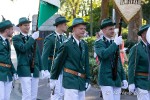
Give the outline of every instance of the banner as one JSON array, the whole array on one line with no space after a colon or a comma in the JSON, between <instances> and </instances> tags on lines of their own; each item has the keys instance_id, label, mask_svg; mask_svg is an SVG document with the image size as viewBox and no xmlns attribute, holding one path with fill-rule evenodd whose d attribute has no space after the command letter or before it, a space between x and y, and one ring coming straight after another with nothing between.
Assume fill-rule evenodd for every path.
<instances>
[{"instance_id":1,"label":"banner","mask_svg":"<svg viewBox=\"0 0 150 100\"><path fill-rule=\"evenodd\" d=\"M40 6L38 20L38 28L51 17L57 12L60 6L60 0L54 0L56 1L53 0L53 3L52 0L40 0Z\"/></svg>"},{"instance_id":2,"label":"banner","mask_svg":"<svg viewBox=\"0 0 150 100\"><path fill-rule=\"evenodd\" d=\"M123 18L125 22L126 21L128 24L132 18L140 11L141 7L141 0L114 0L114 2L117 12L118 10L120 14Z\"/></svg>"}]
</instances>

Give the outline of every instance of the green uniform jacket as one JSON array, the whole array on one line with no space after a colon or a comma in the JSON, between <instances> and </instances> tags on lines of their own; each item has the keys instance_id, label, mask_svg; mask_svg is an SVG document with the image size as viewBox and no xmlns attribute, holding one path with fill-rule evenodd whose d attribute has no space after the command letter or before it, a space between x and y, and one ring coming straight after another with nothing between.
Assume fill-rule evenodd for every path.
<instances>
[{"instance_id":1,"label":"green uniform jacket","mask_svg":"<svg viewBox=\"0 0 150 100\"><path fill-rule=\"evenodd\" d=\"M24 42L23 39L23 35L19 34L20 35L15 35L13 38L13 44L15 48L17 56L18 63L17 68L17 72L19 77L30 77L31 75L31 71L30 66L31 68L31 62L29 58L32 58L33 56L33 52L35 40L31 37L30 36L27 42ZM44 70L44 68L42 67L40 54L39 49L37 44L36 53L35 62L34 66L33 77L39 77L39 71Z\"/></svg>"},{"instance_id":2,"label":"green uniform jacket","mask_svg":"<svg viewBox=\"0 0 150 100\"><path fill-rule=\"evenodd\" d=\"M53 68L51 72L51 79L58 79L59 75L62 71L63 69L63 87L67 89L76 89L82 91L86 90L85 89L85 83L90 81L89 64L88 48L86 42L85 43L82 39L81 43L82 51L79 49L79 47L73 37L71 37L63 43L63 44L59 49L58 54L55 60L54 59L54 64ZM86 78L85 79L66 72L64 72L64 68L67 68L80 73L85 74L86 74Z\"/></svg>"},{"instance_id":3,"label":"green uniform jacket","mask_svg":"<svg viewBox=\"0 0 150 100\"><path fill-rule=\"evenodd\" d=\"M46 37L44 41L44 45L42 53L42 65L44 66L45 70L47 70L51 71L52 59L47 59L50 58L48 57L53 58L53 54L55 59L58 50L61 44L61 43L58 36L55 32L52 32L51 34ZM63 35L62 39L63 41L66 40L67 37ZM55 49L55 56L54 53L54 47ZM56 42L56 46L55 48L55 44Z\"/></svg>"},{"instance_id":4,"label":"green uniform jacket","mask_svg":"<svg viewBox=\"0 0 150 100\"><path fill-rule=\"evenodd\" d=\"M148 56L146 46L141 40L140 42L136 44L136 45L131 48L129 56L129 66L128 70L129 84L135 84L135 86L142 89L147 90L149 91L150 89L150 81L148 80L148 76L143 76L135 74L138 73L148 73L149 66L148 61Z\"/></svg>"},{"instance_id":5,"label":"green uniform jacket","mask_svg":"<svg viewBox=\"0 0 150 100\"><path fill-rule=\"evenodd\" d=\"M112 44L108 42L108 39L107 41L105 37L105 40L103 36L103 39L97 40L95 43L95 51L98 56L99 60L100 60L100 64L98 78L98 82L100 86L106 86L121 87L121 83L123 79L124 81L126 78L126 77L120 58L118 61L117 74L117 78L114 82L112 74L113 73L112 70L112 64L113 62L112 61L114 60L115 52L117 51L118 45L117 47L116 43L113 42Z\"/></svg>"},{"instance_id":6,"label":"green uniform jacket","mask_svg":"<svg viewBox=\"0 0 150 100\"><path fill-rule=\"evenodd\" d=\"M0 35L0 63L8 64L11 65L11 68L7 68L7 67L0 66L0 81L2 81L6 82L7 80L7 76L10 82L11 80L12 82L12 77L15 72L16 74L16 71L12 63L11 58L11 51L10 44L8 44L8 47L4 42L4 41L1 37Z\"/></svg>"}]
</instances>

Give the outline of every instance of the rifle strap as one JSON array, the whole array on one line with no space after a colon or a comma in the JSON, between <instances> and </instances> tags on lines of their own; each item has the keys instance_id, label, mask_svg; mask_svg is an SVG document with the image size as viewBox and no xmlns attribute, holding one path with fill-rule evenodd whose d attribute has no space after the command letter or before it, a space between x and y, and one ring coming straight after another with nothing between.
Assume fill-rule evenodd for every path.
<instances>
[{"instance_id":1,"label":"rifle strap","mask_svg":"<svg viewBox=\"0 0 150 100\"><path fill-rule=\"evenodd\" d=\"M51 68L50 72L51 72L54 62L56 52L56 48L57 36L55 37L54 48L53 55Z\"/></svg>"},{"instance_id":2,"label":"rifle strap","mask_svg":"<svg viewBox=\"0 0 150 100\"><path fill-rule=\"evenodd\" d=\"M137 55L137 45L139 44L136 44L135 56L134 63L134 77L136 73L135 70L136 72L136 67L137 59L136 61Z\"/></svg>"}]
</instances>

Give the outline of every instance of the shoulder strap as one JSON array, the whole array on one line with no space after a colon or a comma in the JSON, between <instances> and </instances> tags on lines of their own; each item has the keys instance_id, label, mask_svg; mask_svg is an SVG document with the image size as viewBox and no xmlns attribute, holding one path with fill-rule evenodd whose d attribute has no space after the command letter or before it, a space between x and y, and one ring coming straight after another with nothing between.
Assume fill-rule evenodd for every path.
<instances>
[{"instance_id":1,"label":"shoulder strap","mask_svg":"<svg viewBox=\"0 0 150 100\"><path fill-rule=\"evenodd\" d=\"M57 36L56 36L54 44L54 48L52 61L51 69L50 72L52 69L52 67L54 63L55 56L56 52L56 48Z\"/></svg>"},{"instance_id":2,"label":"shoulder strap","mask_svg":"<svg viewBox=\"0 0 150 100\"><path fill-rule=\"evenodd\" d=\"M136 45L135 49L136 48L135 52L135 56L134 63L135 61L134 66L134 77L136 73L135 74L136 69L136 65L137 61L136 62L137 54L137 50L138 44L136 44Z\"/></svg>"}]
</instances>

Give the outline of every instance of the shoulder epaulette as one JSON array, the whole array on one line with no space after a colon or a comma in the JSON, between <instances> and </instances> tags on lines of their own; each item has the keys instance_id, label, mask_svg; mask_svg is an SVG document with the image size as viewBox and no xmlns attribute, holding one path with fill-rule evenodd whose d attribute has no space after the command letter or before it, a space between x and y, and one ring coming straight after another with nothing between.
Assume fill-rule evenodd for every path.
<instances>
[{"instance_id":1,"label":"shoulder epaulette","mask_svg":"<svg viewBox=\"0 0 150 100\"><path fill-rule=\"evenodd\" d=\"M67 36L67 34L65 33L62 34L65 36Z\"/></svg>"},{"instance_id":2,"label":"shoulder epaulette","mask_svg":"<svg viewBox=\"0 0 150 100\"><path fill-rule=\"evenodd\" d=\"M67 39L63 42L66 43L71 39Z\"/></svg>"},{"instance_id":3,"label":"shoulder epaulette","mask_svg":"<svg viewBox=\"0 0 150 100\"><path fill-rule=\"evenodd\" d=\"M101 38L100 38L95 41L96 42L102 40Z\"/></svg>"},{"instance_id":4,"label":"shoulder epaulette","mask_svg":"<svg viewBox=\"0 0 150 100\"><path fill-rule=\"evenodd\" d=\"M50 38L52 36L58 36L53 32L45 37Z\"/></svg>"},{"instance_id":5,"label":"shoulder epaulette","mask_svg":"<svg viewBox=\"0 0 150 100\"><path fill-rule=\"evenodd\" d=\"M140 44L140 42L139 42L134 45L135 46L136 46Z\"/></svg>"}]
</instances>

